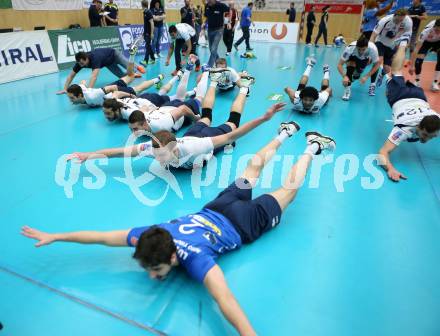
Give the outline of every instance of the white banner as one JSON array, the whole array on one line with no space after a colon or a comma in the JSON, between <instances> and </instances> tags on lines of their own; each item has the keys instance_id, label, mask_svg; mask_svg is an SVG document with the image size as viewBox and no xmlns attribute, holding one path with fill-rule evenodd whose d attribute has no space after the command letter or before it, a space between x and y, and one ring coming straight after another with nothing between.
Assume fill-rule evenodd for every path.
<instances>
[{"instance_id":1,"label":"white banner","mask_svg":"<svg viewBox=\"0 0 440 336\"><path fill-rule=\"evenodd\" d=\"M165 0L165 9L178 10L183 7L185 6L184 1L185 0Z\"/></svg>"},{"instance_id":2,"label":"white banner","mask_svg":"<svg viewBox=\"0 0 440 336\"><path fill-rule=\"evenodd\" d=\"M292 44L297 43L299 24L297 23L288 23L266 22L255 22L255 26L250 26L250 41L265 42L286 43L290 43ZM242 32L238 24L234 35L234 41L238 40L242 36Z\"/></svg>"},{"instance_id":3,"label":"white banner","mask_svg":"<svg viewBox=\"0 0 440 336\"><path fill-rule=\"evenodd\" d=\"M3 83L25 78L51 73L59 71L57 65L47 31L31 31L29 32L22 32L6 33L0 34L0 43L1 47L0 58L0 83Z\"/></svg>"},{"instance_id":4,"label":"white banner","mask_svg":"<svg viewBox=\"0 0 440 336\"><path fill-rule=\"evenodd\" d=\"M141 5L141 0L114 0L114 4L115 2L117 4L119 9L138 9L142 8ZM89 8L92 2L92 0L81 0L83 3L83 8ZM103 8L105 4L107 2L103 0Z\"/></svg>"},{"instance_id":5,"label":"white banner","mask_svg":"<svg viewBox=\"0 0 440 336\"><path fill-rule=\"evenodd\" d=\"M83 3L84 0L12 0L12 5L15 10L78 10L82 9Z\"/></svg>"}]
</instances>

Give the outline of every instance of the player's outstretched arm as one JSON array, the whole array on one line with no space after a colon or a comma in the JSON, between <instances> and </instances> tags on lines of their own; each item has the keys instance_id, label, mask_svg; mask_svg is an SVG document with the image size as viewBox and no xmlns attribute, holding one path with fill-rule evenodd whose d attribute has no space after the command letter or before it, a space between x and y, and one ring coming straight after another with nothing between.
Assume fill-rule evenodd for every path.
<instances>
[{"instance_id":1,"label":"player's outstretched arm","mask_svg":"<svg viewBox=\"0 0 440 336\"><path fill-rule=\"evenodd\" d=\"M379 160L381 165L387 173L389 178L395 182L399 182L401 178L402 179L407 179L407 177L395 169L395 168L391 162L390 157L390 153L395 150L397 146L387 139L386 141L382 147L379 152L380 156Z\"/></svg>"},{"instance_id":2,"label":"player's outstretched arm","mask_svg":"<svg viewBox=\"0 0 440 336\"><path fill-rule=\"evenodd\" d=\"M103 158L126 157L134 157L139 155L140 153L139 145L135 145L127 147L112 148L104 149L92 152L76 152L71 154L67 157L67 161L75 159L77 162L81 163L87 160L99 158Z\"/></svg>"},{"instance_id":3,"label":"player's outstretched arm","mask_svg":"<svg viewBox=\"0 0 440 336\"><path fill-rule=\"evenodd\" d=\"M21 230L22 235L37 241L34 247L39 247L59 241L64 242L71 242L83 244L97 244L109 246L127 246L127 237L130 230L110 231L105 232L93 231L82 231L62 233L47 233L24 225Z\"/></svg>"},{"instance_id":4,"label":"player's outstretched arm","mask_svg":"<svg viewBox=\"0 0 440 336\"><path fill-rule=\"evenodd\" d=\"M215 148L217 148L233 142L239 138L243 136L263 123L271 119L274 114L284 109L286 103L277 103L268 108L268 109L264 115L260 117L250 121L229 133L218 136L212 137L211 139Z\"/></svg>"},{"instance_id":5,"label":"player's outstretched arm","mask_svg":"<svg viewBox=\"0 0 440 336\"><path fill-rule=\"evenodd\" d=\"M245 336L257 335L256 334L245 314L239 305L227 284L222 271L218 265L216 265L209 270L204 279L204 284L212 296L214 298L223 314L229 322L233 325L240 335Z\"/></svg>"},{"instance_id":6,"label":"player's outstretched arm","mask_svg":"<svg viewBox=\"0 0 440 336\"><path fill-rule=\"evenodd\" d=\"M63 90L58 91L57 94L64 94L66 93L68 88L72 82L75 76L76 76L76 72L72 71L71 71L66 79Z\"/></svg>"}]
</instances>

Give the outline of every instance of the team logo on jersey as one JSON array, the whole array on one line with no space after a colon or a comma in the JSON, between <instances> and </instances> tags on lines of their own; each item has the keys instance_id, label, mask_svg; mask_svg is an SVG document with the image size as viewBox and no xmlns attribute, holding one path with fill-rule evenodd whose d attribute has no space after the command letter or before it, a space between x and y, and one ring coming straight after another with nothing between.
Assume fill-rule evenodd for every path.
<instances>
[{"instance_id":1,"label":"team logo on jersey","mask_svg":"<svg viewBox=\"0 0 440 336\"><path fill-rule=\"evenodd\" d=\"M392 135L392 139L394 140L398 140L402 135L403 133L402 131L398 131L396 132Z\"/></svg>"}]
</instances>

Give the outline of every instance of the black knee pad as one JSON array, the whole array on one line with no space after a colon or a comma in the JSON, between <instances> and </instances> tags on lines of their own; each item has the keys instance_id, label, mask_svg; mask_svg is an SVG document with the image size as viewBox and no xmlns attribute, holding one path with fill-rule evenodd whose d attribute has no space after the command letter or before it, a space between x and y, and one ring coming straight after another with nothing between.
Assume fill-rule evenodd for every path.
<instances>
[{"instance_id":1,"label":"black knee pad","mask_svg":"<svg viewBox=\"0 0 440 336\"><path fill-rule=\"evenodd\" d=\"M227 122L231 122L232 123L238 128L240 123L241 115L240 113L236 112L230 112L229 118Z\"/></svg>"},{"instance_id":2,"label":"black knee pad","mask_svg":"<svg viewBox=\"0 0 440 336\"><path fill-rule=\"evenodd\" d=\"M211 122L212 120L212 109L210 108L202 108L202 111L201 118L208 118Z\"/></svg>"},{"instance_id":3,"label":"black knee pad","mask_svg":"<svg viewBox=\"0 0 440 336\"><path fill-rule=\"evenodd\" d=\"M327 90L326 89L330 86L326 85L321 85L321 91Z\"/></svg>"},{"instance_id":4,"label":"black knee pad","mask_svg":"<svg viewBox=\"0 0 440 336\"><path fill-rule=\"evenodd\" d=\"M424 61L424 59L418 58L415 61L415 66L416 74L420 74L422 69L422 65Z\"/></svg>"}]
</instances>

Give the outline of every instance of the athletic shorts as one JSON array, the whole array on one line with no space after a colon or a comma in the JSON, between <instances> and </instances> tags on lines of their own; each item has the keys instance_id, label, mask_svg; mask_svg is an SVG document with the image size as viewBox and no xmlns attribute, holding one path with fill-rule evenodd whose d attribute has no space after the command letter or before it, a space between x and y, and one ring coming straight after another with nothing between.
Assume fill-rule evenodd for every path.
<instances>
[{"instance_id":1,"label":"athletic shorts","mask_svg":"<svg viewBox=\"0 0 440 336\"><path fill-rule=\"evenodd\" d=\"M360 75L364 70L367 66L369 62L369 59L364 59L362 60L355 56L350 56L348 60L350 62L355 62L355 69L357 73L358 74ZM353 78L355 79L357 79L360 78L354 75Z\"/></svg>"},{"instance_id":2,"label":"athletic shorts","mask_svg":"<svg viewBox=\"0 0 440 336\"><path fill-rule=\"evenodd\" d=\"M432 42L424 41L419 51L419 54L427 55L426 54L431 51L435 52L439 52L440 50L440 41Z\"/></svg>"},{"instance_id":3,"label":"athletic shorts","mask_svg":"<svg viewBox=\"0 0 440 336\"><path fill-rule=\"evenodd\" d=\"M232 128L227 124L223 124L216 127L211 127L202 122L196 122L185 132L184 137L189 136L202 138L209 137L213 137L221 135L226 134L232 131ZM223 151L224 146L213 149L214 154Z\"/></svg>"},{"instance_id":4,"label":"athletic shorts","mask_svg":"<svg viewBox=\"0 0 440 336\"><path fill-rule=\"evenodd\" d=\"M111 85L115 85L117 86L117 90L123 92L130 93L128 94L136 95L136 94L135 90L131 87L128 86L125 81L124 81L120 79L110 84Z\"/></svg>"},{"instance_id":5,"label":"athletic shorts","mask_svg":"<svg viewBox=\"0 0 440 336\"><path fill-rule=\"evenodd\" d=\"M167 95L160 95L156 93L145 93L138 96L141 98L147 99L148 100L152 103L158 107L167 106L166 104L170 102L170 97Z\"/></svg>"},{"instance_id":6,"label":"athletic shorts","mask_svg":"<svg viewBox=\"0 0 440 336\"><path fill-rule=\"evenodd\" d=\"M392 62L392 59L396 51L396 50L386 46L381 42L377 41L379 42L375 42L376 46L377 47L379 56L383 57L383 63L386 65L391 66Z\"/></svg>"},{"instance_id":7,"label":"athletic shorts","mask_svg":"<svg viewBox=\"0 0 440 336\"><path fill-rule=\"evenodd\" d=\"M230 220L239 234L243 243L250 243L256 240L264 233L270 230L280 222L282 211L279 204L273 196L265 194L252 200L252 188L249 182L245 179L239 178L223 191L212 201L204 206L206 208L218 212Z\"/></svg>"},{"instance_id":8,"label":"athletic shorts","mask_svg":"<svg viewBox=\"0 0 440 336\"><path fill-rule=\"evenodd\" d=\"M391 107L398 101L403 99L416 98L421 99L427 102L427 99L422 88L416 86L410 82L405 80L404 76L392 76L392 79L387 82L386 94L388 102Z\"/></svg>"},{"instance_id":9,"label":"athletic shorts","mask_svg":"<svg viewBox=\"0 0 440 336\"><path fill-rule=\"evenodd\" d=\"M200 112L201 104L198 100L194 99L188 99L184 101L176 100L169 101L162 105L160 106L169 106L178 107L184 105L190 108L194 114L198 115L202 114Z\"/></svg>"}]
</instances>

